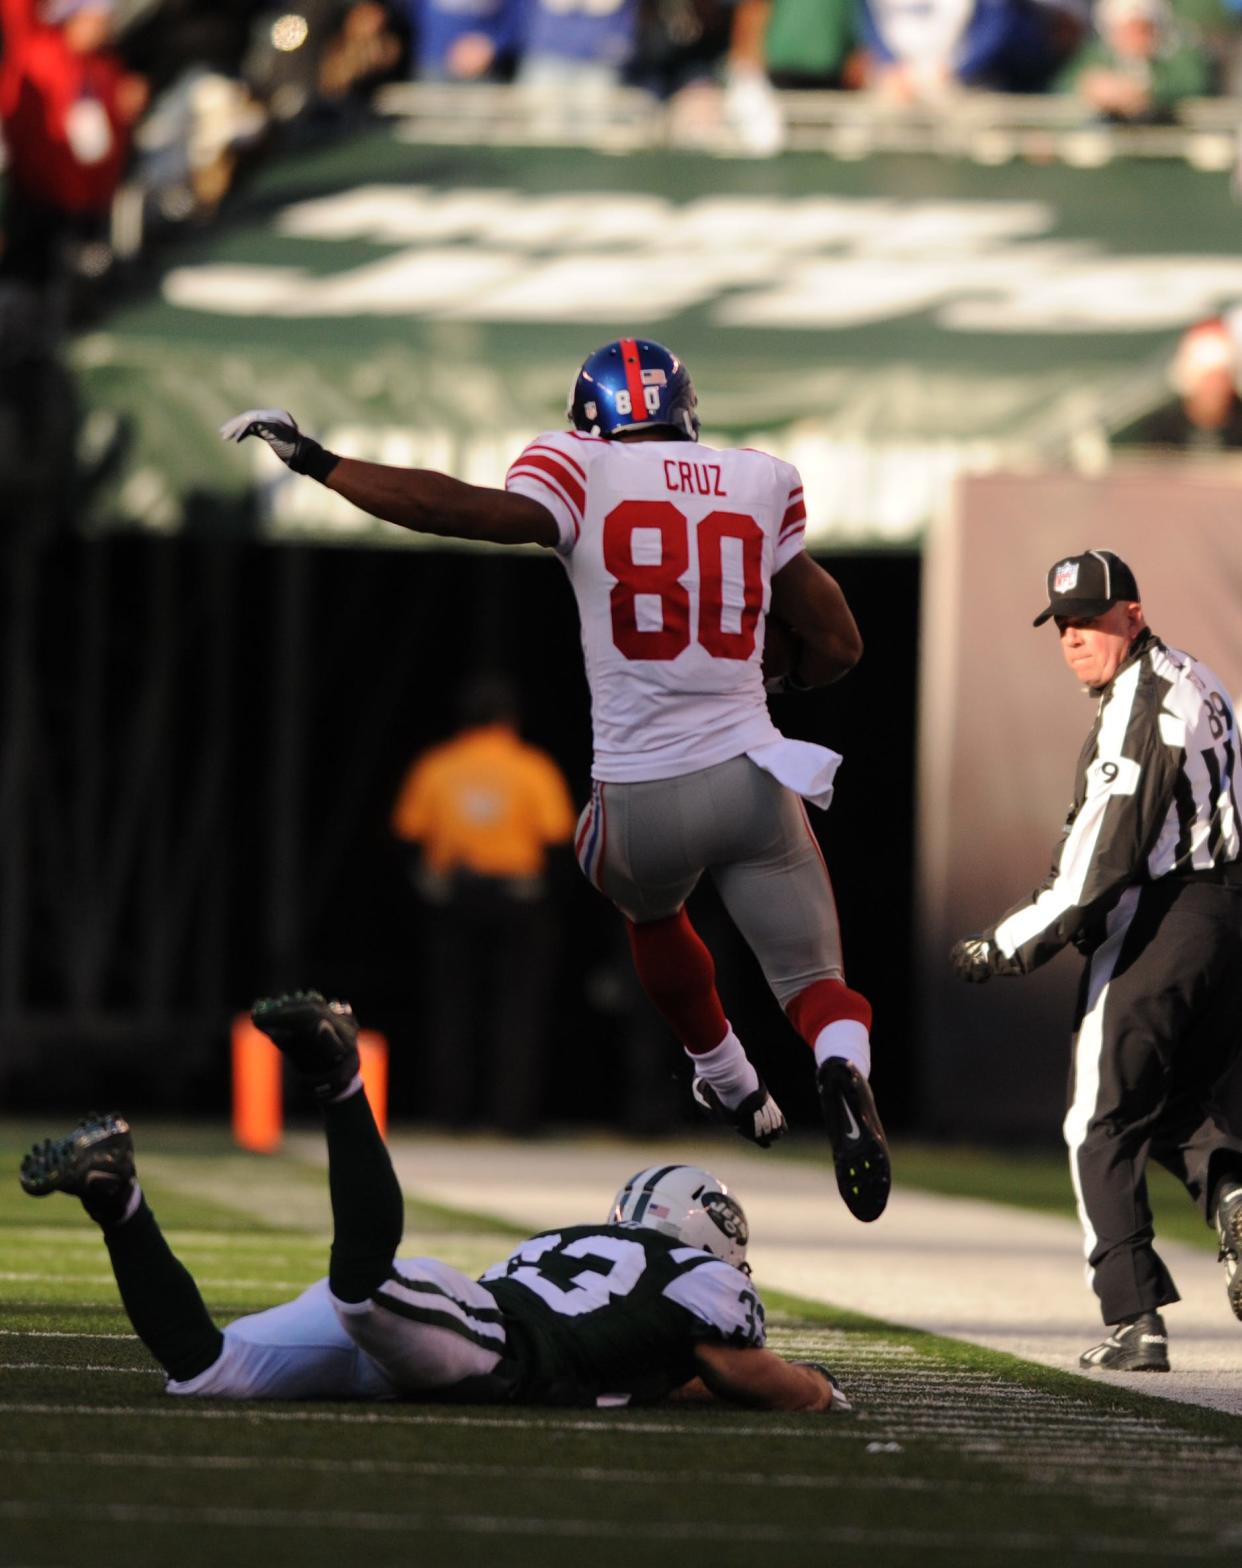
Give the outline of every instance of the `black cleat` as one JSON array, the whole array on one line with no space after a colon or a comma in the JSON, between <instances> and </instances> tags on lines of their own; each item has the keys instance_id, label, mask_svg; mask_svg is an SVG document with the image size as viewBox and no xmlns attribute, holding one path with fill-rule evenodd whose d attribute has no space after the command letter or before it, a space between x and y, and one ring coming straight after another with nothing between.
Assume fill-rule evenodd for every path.
<instances>
[{"instance_id":1,"label":"black cleat","mask_svg":"<svg viewBox=\"0 0 1242 1568\"><path fill-rule=\"evenodd\" d=\"M1118 1325L1104 1342L1084 1352L1079 1359L1079 1366L1117 1372L1168 1372L1170 1368L1167 1350L1167 1334L1160 1314L1154 1311L1140 1315L1130 1323Z\"/></svg>"},{"instance_id":2,"label":"black cleat","mask_svg":"<svg viewBox=\"0 0 1242 1568\"><path fill-rule=\"evenodd\" d=\"M691 1093L697 1105L714 1119L732 1128L745 1138L765 1149L786 1133L787 1125L784 1115L760 1078L757 1088L734 1108L726 1108L709 1081L697 1076L692 1080Z\"/></svg>"},{"instance_id":3,"label":"black cleat","mask_svg":"<svg viewBox=\"0 0 1242 1568\"><path fill-rule=\"evenodd\" d=\"M824 1121L834 1153L837 1182L842 1198L853 1215L862 1222L874 1221L885 1210L891 1185L891 1167L886 1141L869 1084L853 1065L838 1057L829 1057L817 1072L817 1087Z\"/></svg>"},{"instance_id":4,"label":"black cleat","mask_svg":"<svg viewBox=\"0 0 1242 1568\"><path fill-rule=\"evenodd\" d=\"M19 1177L23 1191L32 1196L41 1197L57 1191L83 1198L89 1185L94 1189L101 1189L107 1184L118 1190L135 1179L132 1135L128 1124L121 1116L91 1114L60 1140L46 1139L32 1148L22 1161Z\"/></svg>"},{"instance_id":5,"label":"black cleat","mask_svg":"<svg viewBox=\"0 0 1242 1568\"><path fill-rule=\"evenodd\" d=\"M1242 1180L1224 1185L1216 1210L1216 1223L1220 1240L1218 1259L1224 1265L1229 1303L1235 1316L1242 1321L1242 1274L1239 1270L1239 1258L1242 1253Z\"/></svg>"},{"instance_id":6,"label":"black cleat","mask_svg":"<svg viewBox=\"0 0 1242 1568\"><path fill-rule=\"evenodd\" d=\"M261 999L255 1003L251 1013L253 1024L270 1038L310 1086L317 1099L327 1102L342 1093L361 1070L357 1043L359 1025L348 1002L326 1000L318 992L308 991Z\"/></svg>"}]
</instances>

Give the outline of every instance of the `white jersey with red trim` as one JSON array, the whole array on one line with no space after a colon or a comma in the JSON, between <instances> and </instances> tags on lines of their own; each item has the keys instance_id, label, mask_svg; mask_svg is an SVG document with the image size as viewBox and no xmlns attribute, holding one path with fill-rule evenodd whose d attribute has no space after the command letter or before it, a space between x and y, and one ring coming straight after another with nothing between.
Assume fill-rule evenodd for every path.
<instances>
[{"instance_id":1,"label":"white jersey with red trim","mask_svg":"<svg viewBox=\"0 0 1242 1568\"><path fill-rule=\"evenodd\" d=\"M751 449L718 450L677 440L628 442L554 431L537 436L510 468L505 487L542 503L558 522L560 554L576 593L592 706L595 779L630 783L673 777L701 769L781 739L768 714L760 662L772 576L802 550L806 514L798 471L780 459Z\"/></svg>"}]
</instances>

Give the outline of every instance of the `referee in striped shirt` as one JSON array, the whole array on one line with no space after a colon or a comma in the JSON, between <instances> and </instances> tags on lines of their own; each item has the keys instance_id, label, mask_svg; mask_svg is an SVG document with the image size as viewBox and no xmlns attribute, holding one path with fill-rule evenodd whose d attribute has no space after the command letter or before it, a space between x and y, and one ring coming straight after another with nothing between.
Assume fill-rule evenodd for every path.
<instances>
[{"instance_id":1,"label":"referee in striped shirt","mask_svg":"<svg viewBox=\"0 0 1242 1568\"><path fill-rule=\"evenodd\" d=\"M1093 550L1057 561L1048 573L1048 603L1033 624L1054 620L1067 666L1099 705L1079 760L1073 802L1048 880L991 927L954 945L949 961L967 982L1030 972L1071 942L1087 957L1076 1006L1071 1100L1064 1127L1091 1280L1110 1336L1080 1357L1083 1365L1115 1371L1168 1371L1167 1337L1159 1309L1180 1298L1155 1248L1144 1171L1151 1155L1175 1175L1220 1234L1230 1306L1242 1320L1242 1144L1212 1092L1242 1048L1242 878L1238 735L1223 683L1205 664L1163 643L1146 624L1134 574L1110 551Z\"/></svg>"}]
</instances>

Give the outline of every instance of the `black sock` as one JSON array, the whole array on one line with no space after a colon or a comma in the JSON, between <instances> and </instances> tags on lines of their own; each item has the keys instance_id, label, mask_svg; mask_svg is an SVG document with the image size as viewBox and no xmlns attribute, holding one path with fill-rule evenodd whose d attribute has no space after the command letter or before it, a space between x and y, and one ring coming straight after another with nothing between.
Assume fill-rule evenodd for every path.
<instances>
[{"instance_id":1,"label":"black sock","mask_svg":"<svg viewBox=\"0 0 1242 1568\"><path fill-rule=\"evenodd\" d=\"M367 1300L388 1275L403 1232L404 1216L403 1198L386 1145L379 1132L364 1090L323 1105L329 1164L329 1185L334 1225L330 1267L330 1289L338 1299L349 1303Z\"/></svg>"},{"instance_id":2,"label":"black sock","mask_svg":"<svg viewBox=\"0 0 1242 1568\"><path fill-rule=\"evenodd\" d=\"M107 1228L120 1222L129 1208L135 1185L134 1179L96 1173L92 1173L81 1196L81 1202L88 1215L101 1227Z\"/></svg>"},{"instance_id":3,"label":"black sock","mask_svg":"<svg viewBox=\"0 0 1242 1568\"><path fill-rule=\"evenodd\" d=\"M192 1276L172 1253L144 1197L131 1217L122 1223L105 1223L103 1234L123 1303L136 1333L171 1378L185 1382L207 1369L220 1357L224 1337L209 1316Z\"/></svg>"}]
</instances>

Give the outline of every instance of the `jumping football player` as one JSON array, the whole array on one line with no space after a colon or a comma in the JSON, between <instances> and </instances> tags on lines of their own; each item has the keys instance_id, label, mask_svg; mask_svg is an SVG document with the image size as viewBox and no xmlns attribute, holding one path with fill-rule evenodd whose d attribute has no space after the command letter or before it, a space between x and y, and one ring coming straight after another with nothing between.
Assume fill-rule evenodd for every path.
<instances>
[{"instance_id":1,"label":"jumping football player","mask_svg":"<svg viewBox=\"0 0 1242 1568\"><path fill-rule=\"evenodd\" d=\"M100 1226L131 1325L166 1373L171 1394L240 1399L436 1399L445 1401L614 1406L677 1397L783 1410L850 1409L833 1376L816 1362L788 1362L764 1347L764 1312L745 1265L748 1225L738 1201L709 1172L686 1166L654 1167L632 1177L619 1192L604 1224L570 1226L532 1238L475 1282L434 1257L396 1258L403 1227L403 1196L361 1083L356 1023L350 1007L311 992L260 1001L252 1015L310 1085L323 1107L334 1230L328 1275L291 1301L217 1328L189 1274L171 1252L137 1183L130 1127L116 1115L88 1119L62 1139L38 1144L22 1162L20 1183L32 1197L59 1191L76 1195Z\"/></svg>"},{"instance_id":2,"label":"jumping football player","mask_svg":"<svg viewBox=\"0 0 1242 1568\"><path fill-rule=\"evenodd\" d=\"M692 1094L703 1108L764 1148L785 1132L786 1122L722 1010L712 958L686 915L685 902L706 869L794 1027L814 1052L820 1104L834 1153L838 1186L853 1215L868 1222L884 1211L890 1185L890 1158L869 1085L871 1005L845 981L834 891L802 802L829 805L837 754L780 736L767 711L763 658L770 612L793 659L783 678L798 689L828 684L854 667L862 640L840 587L804 550L804 492L796 468L756 449L718 450L698 446L697 398L685 365L659 343L623 338L588 355L573 385L568 411L573 430L539 434L511 465L504 490L475 486L435 472L395 468L339 457L305 435L285 410L248 410L221 427L227 441L259 437L295 472L307 474L377 518L433 535L505 544L538 544L558 552L576 594L593 709L593 795L581 817L575 845L584 873L625 915L638 978L692 1059Z\"/></svg>"}]
</instances>

